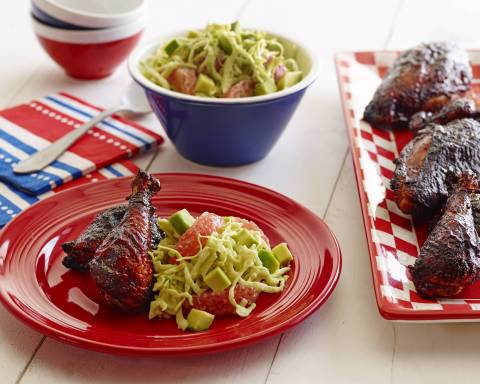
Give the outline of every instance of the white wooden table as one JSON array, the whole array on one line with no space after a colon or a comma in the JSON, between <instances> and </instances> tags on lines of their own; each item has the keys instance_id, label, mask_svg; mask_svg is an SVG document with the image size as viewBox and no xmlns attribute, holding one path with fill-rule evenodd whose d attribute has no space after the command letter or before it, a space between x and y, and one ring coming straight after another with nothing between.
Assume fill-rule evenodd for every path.
<instances>
[{"instance_id":1,"label":"white wooden table","mask_svg":"<svg viewBox=\"0 0 480 384\"><path fill-rule=\"evenodd\" d=\"M168 142L156 152L147 153L135 159L135 163L152 172L179 171L207 173L241 179L267 186L295 199L325 219L337 236L343 252L343 269L339 284L328 302L304 323L283 334L251 346L216 355L176 359L119 357L83 350L46 338L22 324L0 307L0 383L154 383L403 383L478 383L480 324L413 324L393 323L382 319L376 308L367 251L353 171L341 110L332 54L338 50L403 49L422 41L452 39L466 47L480 48L480 2L465 0L394 0L336 0L324 1L302 0L150 0L150 22L143 40L172 31L204 26L207 22L240 20L242 24L279 32L307 42L315 49L320 59L321 70L319 79L308 91L288 128L268 158L258 163L243 167L218 169L195 165L182 159ZM124 66L109 78L98 81L79 81L66 77L43 52L33 36L29 22L29 1L6 2L0 14L0 108L5 107L56 91L67 90L101 105L110 106L130 80ZM152 116L141 122L161 132L160 124Z\"/></svg>"}]
</instances>

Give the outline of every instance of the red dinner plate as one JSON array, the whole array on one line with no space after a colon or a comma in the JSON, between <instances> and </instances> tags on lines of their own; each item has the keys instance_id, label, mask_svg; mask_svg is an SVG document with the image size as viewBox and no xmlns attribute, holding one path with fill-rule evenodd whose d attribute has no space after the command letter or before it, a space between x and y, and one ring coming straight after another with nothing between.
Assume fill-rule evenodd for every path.
<instances>
[{"instance_id":1,"label":"red dinner plate","mask_svg":"<svg viewBox=\"0 0 480 384\"><path fill-rule=\"evenodd\" d=\"M293 268L285 290L279 294L262 293L257 303L257 307L248 318L232 317L216 319L208 331L196 333L178 331L174 320L148 320L146 313L131 315L114 312L96 302L89 281L88 275L66 269L61 263L63 252L60 245L77 237L99 211L123 202L130 191L130 178L122 178L84 185L62 192L42 201L19 214L0 234L0 297L4 305L16 316L37 330L51 337L82 347L115 353L149 355L177 355L206 353L244 345L281 332L299 323L325 302L335 287L341 268L341 255L337 241L325 223L310 211L288 198L265 188L237 180L196 174L156 174L161 181L163 189L153 200L160 217L186 207L193 215L208 211L223 215L236 215L254 221L262 228L273 244L283 241L287 242L294 256Z\"/></svg>"}]
</instances>

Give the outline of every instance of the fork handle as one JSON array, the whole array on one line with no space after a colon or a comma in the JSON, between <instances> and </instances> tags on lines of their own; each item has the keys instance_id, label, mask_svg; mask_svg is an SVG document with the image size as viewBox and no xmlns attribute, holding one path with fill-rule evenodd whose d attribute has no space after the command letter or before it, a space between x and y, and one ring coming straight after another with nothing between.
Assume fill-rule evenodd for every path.
<instances>
[{"instance_id":1,"label":"fork handle","mask_svg":"<svg viewBox=\"0 0 480 384\"><path fill-rule=\"evenodd\" d=\"M54 142L27 158L17 163L13 168L14 173L29 173L41 170L47 166L55 160L61 155L75 142L82 136L92 127L107 117L121 110L122 106L116 106L100 113L79 127L73 130Z\"/></svg>"}]
</instances>

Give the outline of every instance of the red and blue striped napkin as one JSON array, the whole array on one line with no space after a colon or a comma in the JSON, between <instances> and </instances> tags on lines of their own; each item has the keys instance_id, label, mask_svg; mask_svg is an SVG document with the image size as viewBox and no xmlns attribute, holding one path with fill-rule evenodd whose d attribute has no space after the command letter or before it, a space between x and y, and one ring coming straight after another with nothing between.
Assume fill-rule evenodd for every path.
<instances>
[{"instance_id":1,"label":"red and blue striped napkin","mask_svg":"<svg viewBox=\"0 0 480 384\"><path fill-rule=\"evenodd\" d=\"M0 180L5 183L5 188L19 190L34 196L43 194L91 172L130 157L135 154L161 144L164 140L160 135L140 125L117 116L107 118L90 130L53 163L41 171L29 174L15 174L12 168L16 163L48 145L88 120L102 109L64 92L34 100L0 112Z\"/></svg>"},{"instance_id":2,"label":"red and blue striped napkin","mask_svg":"<svg viewBox=\"0 0 480 384\"><path fill-rule=\"evenodd\" d=\"M130 161L123 161L105 167L68 183L62 185L48 192L35 196L24 193L7 184L0 182L0 229L9 222L9 221L21 211L40 200L69 188L90 182L94 182L124 176L131 176L137 174L138 167Z\"/></svg>"}]
</instances>

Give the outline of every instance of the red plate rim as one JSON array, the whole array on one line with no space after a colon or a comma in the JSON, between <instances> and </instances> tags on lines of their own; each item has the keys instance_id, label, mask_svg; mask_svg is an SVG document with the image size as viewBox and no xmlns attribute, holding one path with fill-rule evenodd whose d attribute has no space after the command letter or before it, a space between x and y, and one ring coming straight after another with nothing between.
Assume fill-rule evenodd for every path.
<instances>
[{"instance_id":1,"label":"red plate rim","mask_svg":"<svg viewBox=\"0 0 480 384\"><path fill-rule=\"evenodd\" d=\"M256 189L290 202L303 211L314 217L332 242L334 249L330 249L333 261L332 270L327 282L318 296L310 303L286 322L253 334L224 341L213 347L206 348L201 346L185 348L152 348L148 347L144 348L136 346L130 347L124 345L120 346L110 343L105 343L92 340L87 337L80 337L61 330L55 324L49 325L40 322L13 302L8 296L8 291L0 279L0 300L6 309L29 326L44 334L60 341L91 350L118 354L137 355L167 355L171 356L184 355L192 355L218 352L256 342L280 333L300 323L317 310L329 297L336 286L340 275L342 264L341 251L337 239L326 223L307 208L291 199L273 190L251 183L231 178L195 173L155 173L154 176L161 179L166 177L203 178L228 183L234 183L243 186ZM5 273L4 264L6 253L2 251L3 239L21 218L27 215L34 209L53 200L57 200L76 191L88 188L91 184L84 184L61 192L36 203L19 214L0 231L0 277L4 277ZM118 183L124 180L130 179L133 177L120 177L115 179L99 181L95 183L96 187L105 185ZM321 275L317 275L315 279L319 279Z\"/></svg>"}]
</instances>

